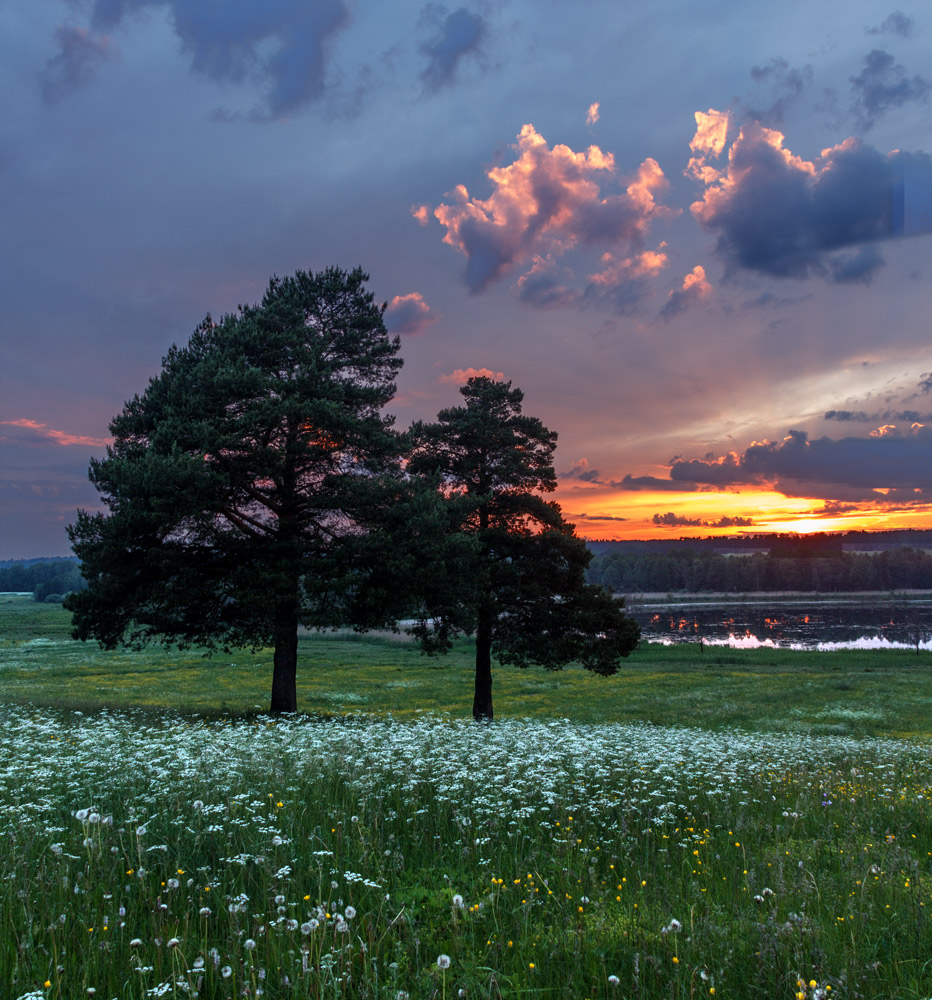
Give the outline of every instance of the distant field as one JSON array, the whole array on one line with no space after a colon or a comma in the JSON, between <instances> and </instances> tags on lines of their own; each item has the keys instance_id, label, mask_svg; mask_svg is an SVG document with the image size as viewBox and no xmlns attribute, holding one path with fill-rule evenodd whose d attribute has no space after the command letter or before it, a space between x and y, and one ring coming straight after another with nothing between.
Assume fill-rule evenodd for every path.
<instances>
[{"instance_id":1,"label":"distant field","mask_svg":"<svg viewBox=\"0 0 932 1000\"><path fill-rule=\"evenodd\" d=\"M907 651L856 651L808 653L785 650L739 650L642 644L613 677L597 677L577 667L558 672L497 666L493 673L495 711L498 717L567 718L580 723L647 722L659 725L698 725L706 728L932 740L932 654ZM233 652L206 659L196 650L105 651L69 638L69 615L56 605L35 604L28 597L4 595L0 596L0 665L4 701L48 706L168 709L185 712L242 714L267 709L271 678L271 651ZM429 659L402 636L327 634L303 635L299 645L298 701L301 712L329 716L372 714L409 718L425 712L469 718L471 712L473 647L464 640L446 657Z\"/></svg>"}]
</instances>

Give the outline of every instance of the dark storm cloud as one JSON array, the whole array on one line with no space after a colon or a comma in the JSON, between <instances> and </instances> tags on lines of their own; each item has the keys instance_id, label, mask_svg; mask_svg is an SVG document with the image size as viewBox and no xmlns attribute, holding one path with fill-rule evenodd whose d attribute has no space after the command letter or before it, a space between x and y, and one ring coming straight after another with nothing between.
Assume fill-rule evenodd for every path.
<instances>
[{"instance_id":1,"label":"dark storm cloud","mask_svg":"<svg viewBox=\"0 0 932 1000\"><path fill-rule=\"evenodd\" d=\"M868 492L880 489L895 491L899 500L904 496L914 498L912 491L932 490L932 431L920 426L907 435L884 428L865 438L850 437L837 440L825 437L811 441L805 432L792 430L783 441L753 444L741 455L732 454L719 459L674 461L670 473L671 481L723 486L773 483L778 490L794 495L817 495L807 493L807 487L831 488L838 499L855 499L851 496L838 497L839 488Z\"/></svg>"},{"instance_id":2,"label":"dark storm cloud","mask_svg":"<svg viewBox=\"0 0 932 1000\"><path fill-rule=\"evenodd\" d=\"M718 171L702 160L693 172L707 183L703 198L692 205L692 212L704 227L719 234L718 249L729 265L780 278L805 278L815 273L835 282L867 284L884 262L878 250L861 246L893 237L932 231L932 161L927 154L896 151L886 156L859 140L850 139L824 152L817 162L805 161L784 147L781 133L752 123L743 127L731 147L727 168Z\"/></svg>"},{"instance_id":3,"label":"dark storm cloud","mask_svg":"<svg viewBox=\"0 0 932 1000\"><path fill-rule=\"evenodd\" d=\"M678 515L673 512L668 512L663 514L655 513L652 518L653 523L660 526L675 527L681 526L722 528L737 527L748 527L754 524L752 518L724 516L716 520L706 520Z\"/></svg>"},{"instance_id":4,"label":"dark storm cloud","mask_svg":"<svg viewBox=\"0 0 932 1000\"><path fill-rule=\"evenodd\" d=\"M420 51L427 59L427 64L420 76L426 90L433 92L452 81L462 60L472 54L480 54L482 44L487 34L487 27L482 17L462 7L449 14L446 9L435 4L430 4L422 11L421 22L430 31L431 37L420 45Z\"/></svg>"},{"instance_id":5,"label":"dark storm cloud","mask_svg":"<svg viewBox=\"0 0 932 1000\"><path fill-rule=\"evenodd\" d=\"M924 101L928 96L931 84L918 74L909 77L904 66L895 63L894 57L884 50L874 49L865 58L861 73L850 79L855 100L855 112L864 128L868 130L886 111L913 101Z\"/></svg>"},{"instance_id":6,"label":"dark storm cloud","mask_svg":"<svg viewBox=\"0 0 932 1000\"><path fill-rule=\"evenodd\" d=\"M105 35L99 35L83 29L71 26L59 26L55 34L59 51L46 65L40 76L40 86L43 99L47 104L57 103L69 94L92 81L100 63L115 56L115 49L110 39Z\"/></svg>"},{"instance_id":7,"label":"dark storm cloud","mask_svg":"<svg viewBox=\"0 0 932 1000\"><path fill-rule=\"evenodd\" d=\"M184 50L190 54L192 69L221 82L243 83L248 80L266 84L265 113L274 117L282 116L323 95L325 79L325 48L332 35L348 22L349 12L343 0L266 0L262 4L243 0L206 4L201 0L96 0L91 21L94 31L102 33L114 31L131 12L146 8L167 8ZM61 51L48 65L46 75L56 66L68 66L77 42L71 36L59 39ZM87 51L77 57L76 67L90 66ZM76 78L76 85L88 81Z\"/></svg>"},{"instance_id":8,"label":"dark storm cloud","mask_svg":"<svg viewBox=\"0 0 932 1000\"><path fill-rule=\"evenodd\" d=\"M897 10L892 13L878 26L866 28L867 34L877 35L887 33L897 34L905 38L910 36L914 27L914 20L906 15L902 12Z\"/></svg>"}]
</instances>

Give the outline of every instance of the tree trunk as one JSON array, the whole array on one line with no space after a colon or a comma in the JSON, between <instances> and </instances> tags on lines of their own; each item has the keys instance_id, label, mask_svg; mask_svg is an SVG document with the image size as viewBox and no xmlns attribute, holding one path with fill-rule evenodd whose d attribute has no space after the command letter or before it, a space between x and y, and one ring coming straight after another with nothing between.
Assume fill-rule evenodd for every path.
<instances>
[{"instance_id":1,"label":"tree trunk","mask_svg":"<svg viewBox=\"0 0 932 1000\"><path fill-rule=\"evenodd\" d=\"M479 609L476 637L476 665L473 713L474 721L486 723L493 721L491 659L492 626L493 618L491 608L485 606Z\"/></svg>"},{"instance_id":2,"label":"tree trunk","mask_svg":"<svg viewBox=\"0 0 932 1000\"><path fill-rule=\"evenodd\" d=\"M296 677L297 671L297 637L298 621L296 609L279 609L276 614L272 688L270 713L288 713L297 711Z\"/></svg>"}]
</instances>

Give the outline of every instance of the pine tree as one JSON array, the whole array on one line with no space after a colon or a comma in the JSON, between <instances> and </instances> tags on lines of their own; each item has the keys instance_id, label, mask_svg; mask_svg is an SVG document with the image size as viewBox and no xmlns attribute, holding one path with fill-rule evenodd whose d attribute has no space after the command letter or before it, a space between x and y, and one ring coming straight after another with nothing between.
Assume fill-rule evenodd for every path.
<instances>
[{"instance_id":1,"label":"pine tree","mask_svg":"<svg viewBox=\"0 0 932 1000\"><path fill-rule=\"evenodd\" d=\"M414 631L429 650L442 649L457 632L476 633L476 663L473 714L477 721L492 720L492 659L522 667L535 663L555 670L574 660L600 674L611 674L638 643L639 625L623 613L623 601L584 581L591 553L562 515L559 505L542 496L556 489L553 455L557 438L539 419L522 414L523 393L508 383L475 376L461 389L466 405L442 410L434 424L415 423L411 431L413 444L408 463L409 473L440 475L455 530L475 538L476 550L462 560L458 575Z\"/></svg>"},{"instance_id":2,"label":"pine tree","mask_svg":"<svg viewBox=\"0 0 932 1000\"><path fill-rule=\"evenodd\" d=\"M362 270L329 269L271 281L262 301L215 322L208 316L183 348L172 347L146 391L130 400L109 427L114 439L105 459L91 462L90 476L109 512L80 512L69 533L89 588L68 598L76 638L98 640L104 647L139 646L149 641L216 648L274 646L271 711L295 711L298 625L334 625L352 614L367 614L372 621L397 613L365 586L365 562L374 555L365 522L411 500L398 475L399 440L382 409L394 395L400 341L389 337Z\"/></svg>"}]
</instances>

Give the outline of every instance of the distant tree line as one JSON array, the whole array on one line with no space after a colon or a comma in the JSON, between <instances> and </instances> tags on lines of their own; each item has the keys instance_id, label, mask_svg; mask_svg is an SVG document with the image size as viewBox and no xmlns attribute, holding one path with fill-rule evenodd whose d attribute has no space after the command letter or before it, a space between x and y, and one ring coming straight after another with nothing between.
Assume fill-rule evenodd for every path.
<instances>
[{"instance_id":1,"label":"distant tree line","mask_svg":"<svg viewBox=\"0 0 932 1000\"><path fill-rule=\"evenodd\" d=\"M40 602L60 603L66 594L84 589L86 584L81 574L79 561L75 559L44 559L26 563L18 562L0 568L0 592L32 592L35 601Z\"/></svg>"},{"instance_id":2,"label":"distant tree line","mask_svg":"<svg viewBox=\"0 0 932 1000\"><path fill-rule=\"evenodd\" d=\"M932 553L908 547L875 552L837 552L831 555L785 554L786 550L776 547L770 552L747 555L727 555L684 547L670 551L596 554L588 569L588 580L615 593L627 594L649 592L764 592L787 591L828 592L920 589L932 589Z\"/></svg>"},{"instance_id":3,"label":"distant tree line","mask_svg":"<svg viewBox=\"0 0 932 1000\"><path fill-rule=\"evenodd\" d=\"M588 539L587 543L591 551L598 555L613 553L670 552L683 549L738 554L749 554L756 551L766 553L778 548L792 549L791 555L833 555L841 551L852 552L877 551L907 547L919 549L932 549L932 529L897 529L877 531L851 530L841 532L800 534L796 533L752 533L698 537L612 540Z\"/></svg>"}]
</instances>

